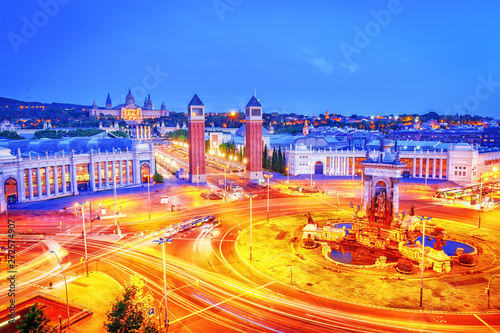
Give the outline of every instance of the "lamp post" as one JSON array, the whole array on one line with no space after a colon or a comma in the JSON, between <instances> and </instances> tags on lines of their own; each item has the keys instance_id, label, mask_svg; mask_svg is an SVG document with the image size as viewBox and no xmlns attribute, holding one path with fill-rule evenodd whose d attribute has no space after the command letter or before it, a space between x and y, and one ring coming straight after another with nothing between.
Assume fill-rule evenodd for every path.
<instances>
[{"instance_id":1,"label":"lamp post","mask_svg":"<svg viewBox=\"0 0 500 333\"><path fill-rule=\"evenodd\" d=\"M83 233L85 252L85 256L86 266L87 277L89 276L88 265L88 257L87 250L86 233L85 227L84 210L84 205L88 203L86 202L79 202L81 203L77 203L81 206L82 219ZM77 205L76 203L75 206Z\"/></svg>"},{"instance_id":2,"label":"lamp post","mask_svg":"<svg viewBox=\"0 0 500 333\"><path fill-rule=\"evenodd\" d=\"M482 208L483 194L482 196L483 188L483 177L481 176L479 180L480 180L480 191L479 206L478 223L478 228L482 227L481 226L481 216Z\"/></svg>"},{"instance_id":3,"label":"lamp post","mask_svg":"<svg viewBox=\"0 0 500 333\"><path fill-rule=\"evenodd\" d=\"M151 174L148 174L148 207L149 219L151 219L151 210L150 193L150 186Z\"/></svg>"},{"instance_id":4,"label":"lamp post","mask_svg":"<svg viewBox=\"0 0 500 333\"><path fill-rule=\"evenodd\" d=\"M360 185L361 199L361 205L363 208L364 200L364 193L363 189L364 177L364 172L363 170L359 170L357 171L361 173Z\"/></svg>"},{"instance_id":5,"label":"lamp post","mask_svg":"<svg viewBox=\"0 0 500 333\"><path fill-rule=\"evenodd\" d=\"M426 218L425 219L423 215L420 219L423 223L423 227L422 244L422 251L421 270L421 279L420 298L420 307L422 307L423 297L423 279L424 267L425 247L425 220L432 220L432 217Z\"/></svg>"},{"instance_id":6,"label":"lamp post","mask_svg":"<svg viewBox=\"0 0 500 333\"><path fill-rule=\"evenodd\" d=\"M224 199L226 203L227 199L227 189L226 180L226 176L227 170L226 172L226 167L228 167L228 165L224 164Z\"/></svg>"},{"instance_id":7,"label":"lamp post","mask_svg":"<svg viewBox=\"0 0 500 333\"><path fill-rule=\"evenodd\" d=\"M167 300L167 294L166 279L166 275L165 254L165 243L171 243L173 239L169 238L159 238L159 240L153 240L153 242L158 242L161 246L162 244L163 258L163 269L164 285L164 289L165 309L165 326L168 333L169 320L168 322Z\"/></svg>"},{"instance_id":8,"label":"lamp post","mask_svg":"<svg viewBox=\"0 0 500 333\"><path fill-rule=\"evenodd\" d=\"M287 163L286 171L287 173L287 185L289 185L289 178L290 174L289 167L289 163Z\"/></svg>"},{"instance_id":9,"label":"lamp post","mask_svg":"<svg viewBox=\"0 0 500 333\"><path fill-rule=\"evenodd\" d=\"M117 234L119 234L120 230L119 226L117 222L117 213L116 206L117 198L116 181L115 176L113 180L114 196L114 214L115 226L117 226Z\"/></svg>"},{"instance_id":10,"label":"lamp post","mask_svg":"<svg viewBox=\"0 0 500 333\"><path fill-rule=\"evenodd\" d=\"M252 226L253 228L252 221L252 199L258 195L255 194L246 194L244 195L250 199L250 260L252 260Z\"/></svg>"},{"instance_id":11,"label":"lamp post","mask_svg":"<svg viewBox=\"0 0 500 333\"><path fill-rule=\"evenodd\" d=\"M312 176L313 178L313 161L310 162L311 166L310 184L311 190L311 195L313 191Z\"/></svg>"},{"instance_id":12,"label":"lamp post","mask_svg":"<svg viewBox=\"0 0 500 333\"><path fill-rule=\"evenodd\" d=\"M67 282L65 276L64 270L56 252L53 250L50 251L52 254L53 252L56 257L61 268L65 284L66 294L67 312L68 328L70 328L70 319L69 304L68 297Z\"/></svg>"},{"instance_id":13,"label":"lamp post","mask_svg":"<svg viewBox=\"0 0 500 333\"><path fill-rule=\"evenodd\" d=\"M266 174L265 173L264 178L266 178L268 182L267 195L267 222L269 222L269 208L270 190L270 178L274 177L273 176L273 174Z\"/></svg>"}]
</instances>

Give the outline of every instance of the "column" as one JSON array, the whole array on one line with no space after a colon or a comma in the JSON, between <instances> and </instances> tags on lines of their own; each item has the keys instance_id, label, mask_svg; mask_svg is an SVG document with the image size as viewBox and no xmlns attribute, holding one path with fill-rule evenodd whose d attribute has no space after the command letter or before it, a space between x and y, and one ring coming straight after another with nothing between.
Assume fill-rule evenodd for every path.
<instances>
[{"instance_id":1,"label":"column","mask_svg":"<svg viewBox=\"0 0 500 333\"><path fill-rule=\"evenodd\" d=\"M105 179L106 187L109 187L110 186L109 179L109 172L108 161L106 161L104 162L105 170Z\"/></svg>"},{"instance_id":2,"label":"column","mask_svg":"<svg viewBox=\"0 0 500 333\"><path fill-rule=\"evenodd\" d=\"M119 172L120 186L123 186L123 167L122 160L120 160L119 163Z\"/></svg>"},{"instance_id":3,"label":"column","mask_svg":"<svg viewBox=\"0 0 500 333\"><path fill-rule=\"evenodd\" d=\"M334 174L339 175L340 175L340 158L338 155L336 158L336 173Z\"/></svg>"},{"instance_id":4,"label":"column","mask_svg":"<svg viewBox=\"0 0 500 333\"><path fill-rule=\"evenodd\" d=\"M29 195L29 200L33 200L34 199L33 186L33 181L32 168L29 168L28 171L28 177Z\"/></svg>"},{"instance_id":5,"label":"column","mask_svg":"<svg viewBox=\"0 0 500 333\"><path fill-rule=\"evenodd\" d=\"M393 209L394 219L399 218L399 213L398 215L399 209L399 184L400 180L398 179L393 179Z\"/></svg>"},{"instance_id":6,"label":"column","mask_svg":"<svg viewBox=\"0 0 500 333\"><path fill-rule=\"evenodd\" d=\"M413 158L413 178L415 178L416 174L416 158Z\"/></svg>"},{"instance_id":7,"label":"column","mask_svg":"<svg viewBox=\"0 0 500 333\"><path fill-rule=\"evenodd\" d=\"M70 165L70 176L71 190L74 195L78 194L77 183L77 178L76 165L74 161L72 161L72 163Z\"/></svg>"},{"instance_id":8,"label":"column","mask_svg":"<svg viewBox=\"0 0 500 333\"><path fill-rule=\"evenodd\" d=\"M348 157L344 157L344 175L348 175L348 163L349 159Z\"/></svg>"},{"instance_id":9,"label":"column","mask_svg":"<svg viewBox=\"0 0 500 333\"><path fill-rule=\"evenodd\" d=\"M432 178L437 178L436 175L436 161L437 161L435 157L433 160L433 171Z\"/></svg>"},{"instance_id":10,"label":"column","mask_svg":"<svg viewBox=\"0 0 500 333\"><path fill-rule=\"evenodd\" d=\"M126 160L126 184L129 185L130 183L130 168L129 164L130 164L129 160Z\"/></svg>"},{"instance_id":11,"label":"column","mask_svg":"<svg viewBox=\"0 0 500 333\"><path fill-rule=\"evenodd\" d=\"M112 162L112 171L113 185L116 181L116 169L115 169L116 167L114 159Z\"/></svg>"},{"instance_id":12,"label":"column","mask_svg":"<svg viewBox=\"0 0 500 333\"><path fill-rule=\"evenodd\" d=\"M90 161L89 168L90 190L92 191L96 191L95 180L95 164L92 158Z\"/></svg>"},{"instance_id":13,"label":"column","mask_svg":"<svg viewBox=\"0 0 500 333\"><path fill-rule=\"evenodd\" d=\"M53 165L54 173L54 192L56 196L59 194L58 185L58 173L57 169L58 167L56 164L54 167Z\"/></svg>"},{"instance_id":14,"label":"column","mask_svg":"<svg viewBox=\"0 0 500 333\"><path fill-rule=\"evenodd\" d=\"M423 162L423 158L421 157L420 156L419 169L419 178L422 178L423 168L422 166Z\"/></svg>"},{"instance_id":15,"label":"column","mask_svg":"<svg viewBox=\"0 0 500 333\"><path fill-rule=\"evenodd\" d=\"M38 194L38 198L40 198L42 197L42 193L41 178L40 168L37 168L37 186Z\"/></svg>"},{"instance_id":16,"label":"column","mask_svg":"<svg viewBox=\"0 0 500 333\"><path fill-rule=\"evenodd\" d=\"M46 190L46 194L48 198L50 195L50 167L45 167L45 172Z\"/></svg>"},{"instance_id":17,"label":"column","mask_svg":"<svg viewBox=\"0 0 500 333\"><path fill-rule=\"evenodd\" d=\"M98 185L99 189L102 189L102 162L98 162Z\"/></svg>"},{"instance_id":18,"label":"column","mask_svg":"<svg viewBox=\"0 0 500 333\"><path fill-rule=\"evenodd\" d=\"M365 183L364 194L364 208L363 206L365 216L368 216L368 208L370 204L370 189L371 177L369 176L364 176Z\"/></svg>"},{"instance_id":19,"label":"column","mask_svg":"<svg viewBox=\"0 0 500 333\"><path fill-rule=\"evenodd\" d=\"M355 157L352 157L352 175L355 175L356 170L355 169Z\"/></svg>"},{"instance_id":20,"label":"column","mask_svg":"<svg viewBox=\"0 0 500 333\"><path fill-rule=\"evenodd\" d=\"M441 159L443 158L439 159L440 163L439 172L439 179L442 179L443 169L443 159Z\"/></svg>"},{"instance_id":21,"label":"column","mask_svg":"<svg viewBox=\"0 0 500 333\"><path fill-rule=\"evenodd\" d=\"M67 193L67 189L66 174L66 166L64 163L61 167L62 175L63 191L62 190L63 194L65 194Z\"/></svg>"},{"instance_id":22,"label":"column","mask_svg":"<svg viewBox=\"0 0 500 333\"><path fill-rule=\"evenodd\" d=\"M430 159L428 158L425 159L426 161L425 173L424 177L427 177L428 179L429 171L429 163Z\"/></svg>"}]
</instances>

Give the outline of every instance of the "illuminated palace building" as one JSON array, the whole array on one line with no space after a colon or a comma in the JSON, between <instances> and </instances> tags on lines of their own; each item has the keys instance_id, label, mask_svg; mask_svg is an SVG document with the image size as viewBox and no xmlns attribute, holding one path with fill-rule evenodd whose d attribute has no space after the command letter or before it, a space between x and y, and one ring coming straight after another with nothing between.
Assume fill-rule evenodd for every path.
<instances>
[{"instance_id":1,"label":"illuminated palace building","mask_svg":"<svg viewBox=\"0 0 500 333\"><path fill-rule=\"evenodd\" d=\"M462 143L442 143L438 141L398 141L393 149L399 153L400 159L405 166L402 172L404 178L436 179L451 181L461 185L475 183L477 178L484 172L490 171L491 167L500 163L500 150L480 147L474 144ZM363 167L361 163L366 160L368 156L372 159L377 157L380 152L379 141L375 140L366 145L365 149L342 147L337 144L329 142L324 138L307 136L296 140L287 147L283 147L286 151L286 160L289 166L291 176L314 174L323 174L333 176L346 176L359 175Z\"/></svg>"},{"instance_id":2,"label":"illuminated palace building","mask_svg":"<svg viewBox=\"0 0 500 333\"><path fill-rule=\"evenodd\" d=\"M95 101L90 109L89 114L90 116L111 115L122 119L130 124L141 124L144 118L158 118L164 116L169 116L169 110L167 110L163 101L160 110L154 110L154 106L149 94L147 99L145 99L143 108L142 108L135 104L135 99L130 90L129 91L125 100L125 104L123 104L113 107L110 95L108 94L105 108L99 107Z\"/></svg>"},{"instance_id":3,"label":"illuminated palace building","mask_svg":"<svg viewBox=\"0 0 500 333\"><path fill-rule=\"evenodd\" d=\"M2 211L6 200L10 202L27 202L44 200L71 195L77 195L84 190L93 192L113 188L115 179L117 188L140 184L147 175L155 172L154 157L154 149L151 143L145 143L128 139L98 138L71 138L51 140L47 139L35 140L0 140L0 181L3 186L2 197Z\"/></svg>"}]
</instances>

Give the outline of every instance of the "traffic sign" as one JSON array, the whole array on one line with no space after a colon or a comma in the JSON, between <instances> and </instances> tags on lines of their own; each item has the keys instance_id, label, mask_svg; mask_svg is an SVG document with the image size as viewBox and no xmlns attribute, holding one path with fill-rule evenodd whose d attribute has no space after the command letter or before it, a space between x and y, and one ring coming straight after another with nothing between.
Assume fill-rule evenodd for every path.
<instances>
[{"instance_id":1,"label":"traffic sign","mask_svg":"<svg viewBox=\"0 0 500 333\"><path fill-rule=\"evenodd\" d=\"M155 310L153 306L152 308L150 308L148 312L150 318L151 317L154 315L154 310Z\"/></svg>"},{"instance_id":2,"label":"traffic sign","mask_svg":"<svg viewBox=\"0 0 500 333\"><path fill-rule=\"evenodd\" d=\"M167 238L165 242L170 243L172 243L172 238Z\"/></svg>"}]
</instances>

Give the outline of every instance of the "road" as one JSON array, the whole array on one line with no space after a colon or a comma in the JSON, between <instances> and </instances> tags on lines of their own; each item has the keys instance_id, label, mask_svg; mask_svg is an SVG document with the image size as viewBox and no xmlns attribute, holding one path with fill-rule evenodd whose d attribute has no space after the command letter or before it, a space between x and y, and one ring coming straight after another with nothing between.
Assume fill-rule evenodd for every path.
<instances>
[{"instance_id":1,"label":"road","mask_svg":"<svg viewBox=\"0 0 500 333\"><path fill-rule=\"evenodd\" d=\"M239 228L249 227L249 201L244 199L228 202L200 201L202 203L186 210L157 214L149 221L144 214L132 215L120 222L121 231L127 236L115 243L103 242L96 237L87 239L91 270L103 271L118 281L123 282L132 274L138 274L144 278L158 305L163 305L163 279L161 246L152 242L155 230L197 215L217 215L224 223L210 235L200 227L175 235L172 243L166 245L166 259L168 291L168 312L171 332L370 332L493 332L500 330L500 317L498 313L486 314L458 314L405 311L362 306L333 300L303 292L269 279L242 261L235 249ZM57 235L59 224L49 218L43 226L31 226L29 221L19 220L20 230L26 233L31 227L48 233L69 252L62 264L70 276L83 273L80 258L85 255L80 218L66 217L71 223L65 223L66 234ZM308 212L324 212L337 210L337 198L321 196L288 196L272 189L270 203L270 218ZM62 281L62 276L54 258L49 255L42 255L25 264L19 274L18 284L20 297L28 295L32 291L45 289L49 282L58 283ZM477 226L477 211L471 209L441 206L429 199L426 193L410 192L400 202L401 210L408 210L415 204L415 214L458 221ZM346 185L336 186L340 192L339 209L348 209L351 201L357 205L359 189ZM254 200L253 205L253 220L256 224L267 219L267 200ZM482 227L499 231L498 211L483 212ZM105 232L115 228L114 221L100 221L97 229ZM7 304L6 283L1 286L0 304ZM26 248L44 247L35 239ZM209 181L218 182L221 176L214 175ZM246 186L245 191L258 191L255 187Z\"/></svg>"}]
</instances>

